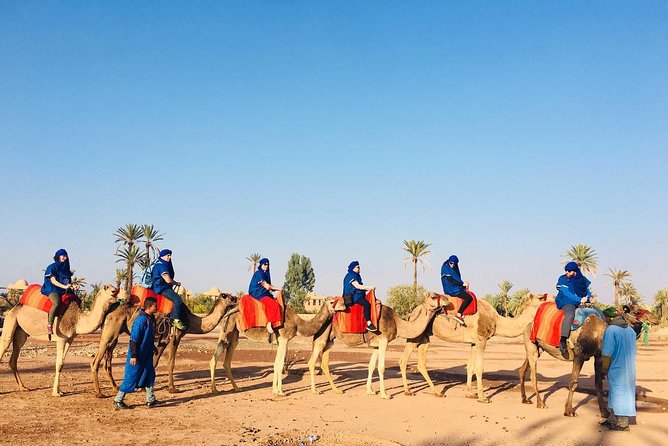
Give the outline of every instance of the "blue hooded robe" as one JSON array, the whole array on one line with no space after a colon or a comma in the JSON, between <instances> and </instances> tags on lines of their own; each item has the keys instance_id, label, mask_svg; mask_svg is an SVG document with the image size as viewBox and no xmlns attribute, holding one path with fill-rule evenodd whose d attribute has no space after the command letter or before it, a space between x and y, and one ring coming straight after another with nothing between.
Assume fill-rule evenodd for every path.
<instances>
[{"instance_id":1,"label":"blue hooded robe","mask_svg":"<svg viewBox=\"0 0 668 446\"><path fill-rule=\"evenodd\" d=\"M66 285L70 283L73 274L70 268L69 256L65 249L59 249L54 256L54 263L50 264L45 270L44 277L44 282L41 291L42 294L47 296L54 292L62 296L68 291L53 284L50 279L53 277L59 282ZM59 262L59 256L66 255L68 259L64 262Z\"/></svg>"},{"instance_id":2,"label":"blue hooded robe","mask_svg":"<svg viewBox=\"0 0 668 446\"><path fill-rule=\"evenodd\" d=\"M347 273L343 280L343 294L351 294L353 303L357 303L360 299L364 299L366 295L366 291L355 288L352 284L353 280L357 282L361 285L363 284L362 279L360 274L353 271L354 268L359 265L360 262L354 261L349 264Z\"/></svg>"},{"instance_id":3,"label":"blue hooded robe","mask_svg":"<svg viewBox=\"0 0 668 446\"><path fill-rule=\"evenodd\" d=\"M562 308L566 305L571 304L577 307L580 305L582 297L587 297L589 301L592 297L589 288L591 283L582 273L577 265L573 262L569 262L564 269L567 271L575 271L576 275L570 279L567 278L565 274L559 277L556 287L558 291L555 301L558 309Z\"/></svg>"},{"instance_id":4,"label":"blue hooded robe","mask_svg":"<svg viewBox=\"0 0 668 446\"><path fill-rule=\"evenodd\" d=\"M256 299L259 300L265 297L273 297L270 291L265 288L261 285L261 282L265 282L271 284L270 270L268 268L266 272L261 269L263 264L269 264L269 260L265 258L260 260L258 268L253 275L250 282L248 290L248 294L249 294Z\"/></svg>"},{"instance_id":5,"label":"blue hooded robe","mask_svg":"<svg viewBox=\"0 0 668 446\"><path fill-rule=\"evenodd\" d=\"M172 280L174 280L175 276L173 265L171 261L165 261L162 256L173 253L169 250L165 249L160 252L160 255L152 269L152 280L153 278L151 289L154 293L161 294L165 290L172 287L162 278L162 274L167 273Z\"/></svg>"},{"instance_id":6,"label":"blue hooded robe","mask_svg":"<svg viewBox=\"0 0 668 446\"><path fill-rule=\"evenodd\" d=\"M441 269L441 280L444 293L452 296L456 296L463 291L465 291L464 283L462 279L458 265L459 258L453 255L444 262ZM454 267L450 267L449 262L453 261L455 265Z\"/></svg>"},{"instance_id":7,"label":"blue hooded robe","mask_svg":"<svg viewBox=\"0 0 668 446\"><path fill-rule=\"evenodd\" d=\"M153 387L155 379L155 370L153 362L155 323L155 318L140 309L139 314L133 323L130 335L130 342L126 362L124 378L119 390L126 393L134 392L137 388ZM137 362L135 366L130 365L130 359L136 356Z\"/></svg>"}]
</instances>

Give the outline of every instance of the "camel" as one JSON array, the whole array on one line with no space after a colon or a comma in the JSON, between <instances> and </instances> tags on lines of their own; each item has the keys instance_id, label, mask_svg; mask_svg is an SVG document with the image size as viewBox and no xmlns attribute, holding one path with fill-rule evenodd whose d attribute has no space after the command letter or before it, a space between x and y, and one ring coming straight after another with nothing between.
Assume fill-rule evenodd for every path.
<instances>
[{"instance_id":1,"label":"camel","mask_svg":"<svg viewBox=\"0 0 668 446\"><path fill-rule=\"evenodd\" d=\"M404 395L414 395L408 388L406 376L407 363L413 351L418 348L418 369L428 384L436 397L443 397L442 393L438 392L429 376L426 363L430 334L449 342L472 344L467 363L466 397L477 398L479 402L486 403L491 402L484 394L482 375L484 370L483 359L487 341L494 336L515 337L522 335L524 329L533 319L539 307L546 299L554 301L554 296L531 293L524 305L519 311L517 317L511 318L501 316L491 304L484 300L478 300L478 310L476 314L464 316L466 326L461 326L453 319L443 315L439 315L434 319L431 329L420 336L408 340L400 360L400 366L404 388ZM477 393L472 393L472 375L476 374ZM450 302L445 309L454 308Z\"/></svg>"},{"instance_id":2,"label":"camel","mask_svg":"<svg viewBox=\"0 0 668 446\"><path fill-rule=\"evenodd\" d=\"M273 368L272 393L277 396L285 396L282 385L282 375L289 342L298 334L307 337L312 337L319 333L331 321L334 311L332 299L326 299L322 306L312 319L308 320L302 319L292 307L286 305L285 314L285 321L282 327L276 330L272 336L276 338L278 346ZM220 334L215 351L210 361L211 393L216 393L215 375L216 365L221 355L225 350L224 369L234 391L240 391L232 375L231 364L232 358L238 342L240 331L251 340L266 343L269 335L265 327L252 328L242 331L240 324L240 314L237 310L225 316L221 322Z\"/></svg>"},{"instance_id":3,"label":"camel","mask_svg":"<svg viewBox=\"0 0 668 446\"><path fill-rule=\"evenodd\" d=\"M609 412L603 400L602 381L602 352L603 335L607 327L607 323L593 314L587 317L579 329L571 332L568 342L569 357L564 359L559 348L554 347L539 339L534 344L530 339L533 323L528 324L524 331L524 342L526 354L525 360L519 371L519 378L522 401L525 404L533 404L526 396L525 387L526 370L531 367L531 379L536 394L537 408L547 408L539 395L537 379L537 362L542 350L558 360L573 362L573 366L568 387L569 392L565 408L564 415L573 417L577 415L572 405L573 395L577 387L578 380L583 364L594 356L595 385L601 417L605 418L609 417ZM630 313L622 315L638 334L644 321L654 324L658 324L658 319L651 313L636 305L632 305Z\"/></svg>"},{"instance_id":4,"label":"camel","mask_svg":"<svg viewBox=\"0 0 668 446\"><path fill-rule=\"evenodd\" d=\"M435 293L425 293L425 300L413 312L409 321L404 320L390 307L383 305L378 323L378 332L369 334L369 342L366 344L364 337L359 334L343 333L338 326L330 324L325 331L314 339L313 350L308 363L311 381L311 391L316 394L320 393L315 386L315 363L322 352L321 369L327 378L334 393L343 393L335 384L329 371L329 354L335 339L339 339L347 345L352 347L366 345L374 348L368 367L368 375L366 385L367 395L377 395L372 386L372 377L377 363L380 386L380 398L385 399L391 399L390 395L386 392L384 379L385 363L385 355L388 344L397 337L411 339L420 336L425 330L434 317L439 307L439 299Z\"/></svg>"},{"instance_id":5,"label":"camel","mask_svg":"<svg viewBox=\"0 0 668 446\"><path fill-rule=\"evenodd\" d=\"M92 310L85 315L77 304L70 304L64 314L56 320L54 333L57 345L57 355L55 367L55 375L52 396L63 396L60 387L60 375L65 358L72 343L77 335L92 333L102 325L108 309L117 298L118 290L110 285L105 285L100 288L94 299ZM11 343L12 351L9 363L20 391L28 391L19 376L17 368L17 360L22 347L30 336L40 339L47 340L47 313L35 308L19 304L6 315L2 337L0 341L0 360Z\"/></svg>"},{"instance_id":6,"label":"camel","mask_svg":"<svg viewBox=\"0 0 668 446\"><path fill-rule=\"evenodd\" d=\"M104 359L104 368L115 393L119 390L112 374L112 361L113 353L121 333L129 334L133 323L137 315L138 305L127 303L114 308L108 315L102 330L98 351L91 364L91 369L96 396L100 398L104 397L100 389L98 373L100 363ZM186 306L187 316L186 321L187 329L184 331L173 329L166 342L159 342L154 357L154 364L157 365L164 350L168 347L168 391L172 393L176 392L173 380L173 371L177 350L181 340L187 333L195 333L199 334L208 333L216 327L223 316L230 308L236 305L236 297L222 292L215 302L208 315L201 317L195 316ZM158 315L159 320L167 317L164 315ZM158 322L158 326L163 325Z\"/></svg>"}]
</instances>

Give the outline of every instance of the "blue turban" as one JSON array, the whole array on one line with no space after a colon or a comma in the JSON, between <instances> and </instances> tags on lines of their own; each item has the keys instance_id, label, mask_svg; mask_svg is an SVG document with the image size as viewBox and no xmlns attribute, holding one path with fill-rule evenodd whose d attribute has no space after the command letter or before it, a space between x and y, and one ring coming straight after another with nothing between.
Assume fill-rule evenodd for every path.
<instances>
[{"instance_id":1,"label":"blue turban","mask_svg":"<svg viewBox=\"0 0 668 446\"><path fill-rule=\"evenodd\" d=\"M564 270L568 272L580 272L580 270L578 265L576 262L570 261L572 262L569 262L565 265Z\"/></svg>"},{"instance_id":2,"label":"blue turban","mask_svg":"<svg viewBox=\"0 0 668 446\"><path fill-rule=\"evenodd\" d=\"M173 252L169 249L162 249L159 253L159 257L162 257L167 255L171 255L172 253Z\"/></svg>"},{"instance_id":3,"label":"blue turban","mask_svg":"<svg viewBox=\"0 0 668 446\"><path fill-rule=\"evenodd\" d=\"M360 265L358 261L354 261L350 263L348 267L348 272L353 272L353 269L358 266Z\"/></svg>"},{"instance_id":4,"label":"blue turban","mask_svg":"<svg viewBox=\"0 0 668 446\"><path fill-rule=\"evenodd\" d=\"M456 264L456 266L459 262L459 260L457 256L456 255L452 255L448 258L447 262L452 262Z\"/></svg>"},{"instance_id":5,"label":"blue turban","mask_svg":"<svg viewBox=\"0 0 668 446\"><path fill-rule=\"evenodd\" d=\"M261 266L265 264L269 264L270 263L268 258L262 258L259 262L259 266Z\"/></svg>"}]
</instances>

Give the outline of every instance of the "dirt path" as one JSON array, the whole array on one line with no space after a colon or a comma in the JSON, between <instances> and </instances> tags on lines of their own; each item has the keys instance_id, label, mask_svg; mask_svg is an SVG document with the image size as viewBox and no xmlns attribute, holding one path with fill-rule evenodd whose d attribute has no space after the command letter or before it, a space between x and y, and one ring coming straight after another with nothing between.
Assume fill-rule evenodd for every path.
<instances>
[{"instance_id":1,"label":"dirt path","mask_svg":"<svg viewBox=\"0 0 668 446\"><path fill-rule=\"evenodd\" d=\"M323 375L316 376L321 395L311 395L306 363L309 351L308 340L301 339L292 344L290 373L284 380L287 398L273 398L271 392L271 367L274 351L272 347L243 340L235 356L235 375L241 391L233 394L219 364L217 383L220 393L210 395L208 364L215 343L216 335L186 337L176 364L177 395L166 393L166 367L159 366L156 384L158 398L166 404L153 410L145 408L143 392L131 395L125 399L135 409L128 411L113 411L111 389L102 373L101 380L107 399L93 398L89 364L91 355L97 346L97 335L80 337L75 343L64 367L62 390L68 393L62 398L50 398L55 352L53 346L46 343L29 341L19 362L24 382L34 391L19 394L5 361L0 368L0 402L4 415L0 420L0 444L62 445L81 444L123 444L286 445L297 445L311 434L320 436L315 445L516 445L520 444L589 445L664 445L668 436L668 386L664 371L668 369L668 343L638 348L638 418L630 433L609 432L598 427L598 411L593 386L593 362L585 365L574 401L579 418L567 418L562 416L570 365L545 356L539 361L540 387L549 408L543 411L520 403L517 370L523 359L523 347L518 343L490 343L487 354L485 382L492 404L482 404L464 397L466 346L436 342L430 347L429 366L438 389L445 392L446 398L434 398L418 373L410 373L409 378L414 397L404 397L398 365L402 344L391 344L386 372L388 391L394 399L387 401L365 395L367 350L345 348L337 344L332 355L332 370L344 395L333 395ZM114 361L115 377L121 380L127 346L122 344Z\"/></svg>"}]
</instances>

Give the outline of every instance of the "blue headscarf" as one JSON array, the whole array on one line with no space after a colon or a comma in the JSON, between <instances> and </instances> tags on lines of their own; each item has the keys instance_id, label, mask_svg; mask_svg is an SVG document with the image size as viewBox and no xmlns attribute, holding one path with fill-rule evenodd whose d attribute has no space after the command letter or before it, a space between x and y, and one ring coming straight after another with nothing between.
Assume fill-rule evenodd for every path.
<instances>
[{"instance_id":1,"label":"blue headscarf","mask_svg":"<svg viewBox=\"0 0 668 446\"><path fill-rule=\"evenodd\" d=\"M259 262L258 271L261 274L262 280L271 285L271 281L270 270L269 267L266 272L262 270L261 266L265 264L269 265L269 263L270 263L268 258L262 258Z\"/></svg>"},{"instance_id":2,"label":"blue headscarf","mask_svg":"<svg viewBox=\"0 0 668 446\"><path fill-rule=\"evenodd\" d=\"M459 261L458 257L456 255L452 255L447 259L446 263L449 268L449 262L453 262L455 264L452 268L457 274L459 280L461 276L460 270L458 265Z\"/></svg>"},{"instance_id":3,"label":"blue headscarf","mask_svg":"<svg viewBox=\"0 0 668 446\"><path fill-rule=\"evenodd\" d=\"M586 297L588 293L587 292L588 285L587 284L587 280L582 273L577 263L575 262L569 262L564 266L565 271L570 272L574 272L577 274L569 280L569 290L575 294L580 297Z\"/></svg>"},{"instance_id":4,"label":"blue headscarf","mask_svg":"<svg viewBox=\"0 0 668 446\"><path fill-rule=\"evenodd\" d=\"M353 261L349 264L348 268L348 272L349 274L353 274L355 276L355 280L360 284L363 284L362 279L360 274L353 271L354 268L360 265L358 261Z\"/></svg>"},{"instance_id":5,"label":"blue headscarf","mask_svg":"<svg viewBox=\"0 0 668 446\"><path fill-rule=\"evenodd\" d=\"M68 278L68 280L64 282L61 281L61 283L68 284L73 274L71 271L70 265L69 256L66 250L61 248L56 251L53 258L57 267L58 272L61 276L55 278L60 281L63 276ZM64 262L60 262L59 256L66 256L67 258Z\"/></svg>"},{"instance_id":6,"label":"blue headscarf","mask_svg":"<svg viewBox=\"0 0 668 446\"><path fill-rule=\"evenodd\" d=\"M175 276L175 273L171 259L168 261L164 260L162 257L167 255L171 255L172 251L168 249L162 249L159 254L158 260L156 261L162 265L164 265L171 279L173 280Z\"/></svg>"}]
</instances>

